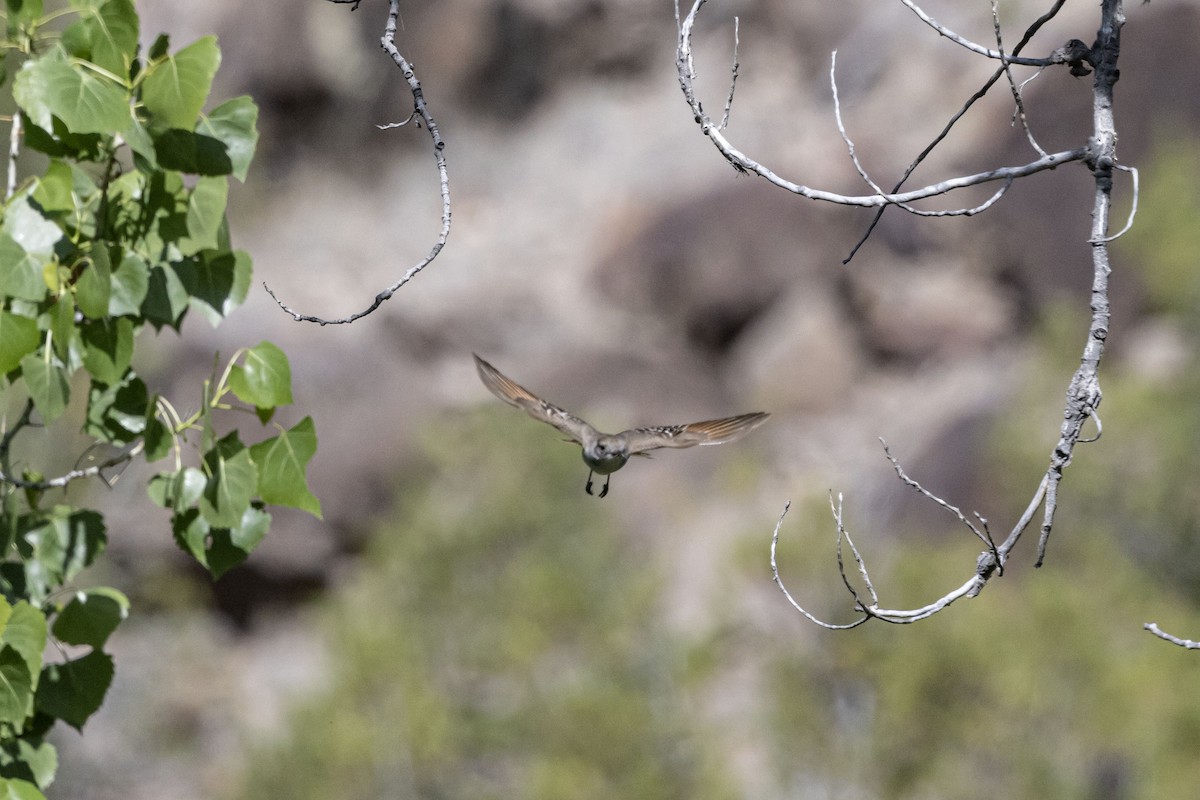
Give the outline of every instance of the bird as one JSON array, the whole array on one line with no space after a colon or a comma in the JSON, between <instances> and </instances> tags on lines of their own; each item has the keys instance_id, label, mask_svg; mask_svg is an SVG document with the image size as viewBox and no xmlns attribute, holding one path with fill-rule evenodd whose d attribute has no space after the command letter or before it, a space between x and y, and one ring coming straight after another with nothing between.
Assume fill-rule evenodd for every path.
<instances>
[{"instance_id":1,"label":"bird","mask_svg":"<svg viewBox=\"0 0 1200 800\"><path fill-rule=\"evenodd\" d=\"M535 419L550 425L582 447L582 458L590 470L585 490L589 495L593 495L593 477L596 473L607 477L598 497L607 496L612 473L624 466L632 456L649 457L648 451L663 448L685 448L701 445L723 444L739 438L764 423L770 415L765 412L755 412L729 417L685 424L634 428L614 434L604 434L582 419L537 396L500 372L477 354L473 354L479 376L490 392L505 403L524 410Z\"/></svg>"}]
</instances>

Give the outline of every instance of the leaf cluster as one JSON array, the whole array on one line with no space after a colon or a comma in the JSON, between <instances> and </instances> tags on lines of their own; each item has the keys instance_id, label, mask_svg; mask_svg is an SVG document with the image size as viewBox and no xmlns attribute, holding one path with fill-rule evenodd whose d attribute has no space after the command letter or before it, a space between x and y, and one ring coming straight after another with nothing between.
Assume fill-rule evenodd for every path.
<instances>
[{"instance_id":1,"label":"leaf cluster","mask_svg":"<svg viewBox=\"0 0 1200 800\"><path fill-rule=\"evenodd\" d=\"M246 558L269 530L269 504L294 506L319 516L321 507L306 485L305 470L317 447L313 421L307 417L288 429L271 421L277 408L292 402L290 366L282 350L267 341L239 351L201 387L199 410L186 416L151 387L135 368L139 333L167 328L179 331L190 312L216 325L244 301L251 282L251 258L231 245L226 209L230 178L245 180L257 143L257 107L249 97L237 97L204 112L221 56L215 37L204 37L176 50L164 34L142 51L138 15L132 0L76 0L50 11L41 0L5 0L0 84L12 89L14 153L8 161L8 191L0 208L0 384L8 409L24 409L0 431L0 796L38 797L53 778L57 755L43 737L57 719L79 729L102 702L114 670L104 642L129 609L128 599L112 588L70 592L66 587L104 552L108 534L100 512L46 498L77 480L105 480L133 458L171 462L150 482L149 499L170 511L174 540L217 577ZM46 477L47 466L15 457L14 442L76 421L92 444L69 473ZM247 445L237 430L223 431L214 415L233 409L274 428L273 434ZM33 161L45 167L18 180L18 168ZM47 640L63 657L42 663ZM114 454L106 460L87 460L96 450Z\"/></svg>"}]
</instances>

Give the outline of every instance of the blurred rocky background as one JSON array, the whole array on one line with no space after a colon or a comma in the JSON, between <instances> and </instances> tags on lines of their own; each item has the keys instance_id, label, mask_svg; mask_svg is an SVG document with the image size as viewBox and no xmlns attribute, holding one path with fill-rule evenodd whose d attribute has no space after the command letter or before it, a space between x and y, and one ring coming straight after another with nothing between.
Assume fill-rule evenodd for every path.
<instances>
[{"instance_id":1,"label":"blurred rocky background","mask_svg":"<svg viewBox=\"0 0 1200 800\"><path fill-rule=\"evenodd\" d=\"M137 367L183 407L220 352L271 339L291 356L297 415L313 414L321 444L309 473L326 518L282 513L252 561L213 584L176 551L164 517L145 511L145 474L130 470L107 498L114 584L134 597L135 615L114 639L117 681L83 737L64 731L57 798L968 798L1158 798L1194 792L1200 716L1196 658L1140 631L1150 619L1194 639L1200 630L1197 373L1199 157L1197 153L1200 11L1182 0L1129 5L1116 105L1122 159L1143 169L1139 226L1116 246L1103 439L1076 451L1044 570L1030 570L1032 540L984 594L918 626L829 633L800 618L770 582L770 532L788 500L779 565L792 593L826 619L855 617L837 574L827 492L845 492L847 520L888 606L920 606L969 578L979 546L952 518L897 482L877 437L930 489L1007 533L1033 492L1058 433L1063 394L1087 333L1091 176L1077 164L1018 183L997 207L975 218L925 219L890 210L852 263L842 266L871 214L802 200L731 170L696 127L680 94L674 66L675 24L669 0L444 0L405 4L397 44L414 65L447 145L454 224L443 255L376 313L348 327L295 324L260 289L218 332L191 318L183 339L162 335L154 362ZM406 118L412 101L397 69L378 47L387 4L209 2L140 3L144 37L167 30L176 46L215 32L225 54L215 96L252 95L262 108L257 165L232 200L233 237L280 299L301 312L339 318L362 308L430 249L439 223L436 173L424 130L376 128ZM740 68L729 138L778 173L811 186L865 194L834 126L828 74L834 48L845 123L868 170L889 184L993 70L892 4L718 0L702 11L695 45L705 107L719 109L727 93L735 14L740 17ZM735 446L667 454L617 472L607 499L586 496L578 450L488 395L473 372L472 350L544 396L611 430L768 409L771 423ZM1034 159L1000 83L917 174L916 183ZM1090 82L1053 69L1024 89L1032 130L1047 151L1078 146L1090 130ZM1097 4L1072 2L1026 52L1044 55L1070 38L1094 39ZM981 43L994 36L986 4L928 3L936 19ZM1002 3L1008 46L1048 3ZM1121 175L1115 228L1124 225L1131 183ZM929 207L976 205L990 189Z\"/></svg>"}]
</instances>

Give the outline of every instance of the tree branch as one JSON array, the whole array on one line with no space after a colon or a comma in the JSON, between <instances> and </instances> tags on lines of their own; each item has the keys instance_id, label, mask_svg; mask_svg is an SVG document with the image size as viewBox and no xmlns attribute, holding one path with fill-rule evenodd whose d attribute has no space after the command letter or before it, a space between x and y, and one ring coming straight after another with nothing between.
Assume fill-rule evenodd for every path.
<instances>
[{"instance_id":1,"label":"tree branch","mask_svg":"<svg viewBox=\"0 0 1200 800\"><path fill-rule=\"evenodd\" d=\"M449 235L451 220L451 203L449 189L449 181L444 152L445 146L436 123L428 110L421 85L411 66L399 51L395 44L399 15L399 0L389 0L389 10L381 45L404 75L413 98L414 106L413 115L423 123L431 138L433 152L439 176L440 193L442 201L441 228L434 244L426 256L406 271L398 280L376 295L372 303L364 309L349 316L337 319L327 319L298 312L281 302L272 290L264 282L264 288L281 309L298 321L313 322L323 326L330 324L348 324L373 312L433 261L443 249ZM329 0L335 3L353 3L352 10L356 10L360 0Z\"/></svg>"},{"instance_id":2,"label":"tree branch","mask_svg":"<svg viewBox=\"0 0 1200 800\"><path fill-rule=\"evenodd\" d=\"M1023 514L1000 545L994 543L984 518L976 514L979 526L967 519L958 508L930 492L907 475L884 443L884 450L899 479L952 514L988 546L976 559L974 575L959 587L919 609L881 609L864 561L843 526L841 495L831 507L837 527L838 571L857 611L864 615L850 625L835 625L819 620L800 606L782 584L775 559L782 515L772 537L771 557L774 580L793 606L816 624L839 629L856 626L871 618L902 624L929 618L963 597L976 597L993 575L1002 575L1007 559L1040 508L1042 512L1035 566L1043 564L1057 509L1058 493L1064 471L1073 459L1076 445L1097 440L1103 431L1097 411L1102 398L1098 371L1107 340L1110 320L1108 243L1117 237L1109 235L1113 169L1129 169L1133 176L1136 208L1137 172L1118 164L1115 147L1117 138L1113 112L1113 88L1119 76L1117 68L1124 17L1122 0L1102 0L1100 29L1091 49L1074 39L1058 49L1046 63L1069 64L1073 75L1093 72L1093 131L1085 146L1055 154L1043 153L1026 129L1032 147L1042 154L1034 163L950 179L915 190L898 194L900 185L970 106L1016 63L1025 62L1004 56L998 15L993 2L993 18L999 50L980 53L1004 61L989 82L970 100L914 162L892 193L884 193L861 166L843 123L832 65L831 82L838 130L862 179L877 193L863 197L836 195L787 181L732 147L704 112L694 92L694 72L690 42L695 16L706 0L696 0L691 12L680 24L677 63L682 90L706 136L737 169L755 173L781 187L805 197L843 204L886 207L992 180L1010 181L1071 161L1083 161L1091 170L1095 179L1090 237L1093 268L1090 322L1079 365L1069 382L1059 437L1052 450L1048 466ZM850 547L871 598L866 600L848 578L841 550L843 538ZM975 47L930 19L912 0L900 0L936 31L979 53ZM1029 28L1016 49L1023 47L1033 32L1062 7L1061 0ZM1019 87L1009 74L1017 115L1025 122ZM1084 439L1082 430L1089 419L1096 423L1096 435ZM1177 643L1184 643L1147 626L1153 632Z\"/></svg>"}]
</instances>

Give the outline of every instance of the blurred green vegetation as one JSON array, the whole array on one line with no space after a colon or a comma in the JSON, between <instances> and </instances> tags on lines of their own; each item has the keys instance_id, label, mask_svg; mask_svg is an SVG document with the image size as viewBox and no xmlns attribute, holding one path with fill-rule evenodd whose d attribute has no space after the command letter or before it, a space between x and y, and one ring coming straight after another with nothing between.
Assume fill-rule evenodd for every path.
<instances>
[{"instance_id":1,"label":"blurred green vegetation","mask_svg":"<svg viewBox=\"0 0 1200 800\"><path fill-rule=\"evenodd\" d=\"M615 525L603 502L582 492L586 471L577 447L565 447L503 411L455 419L428 434L425 460L399 483L397 507L373 538L360 575L327 605L322 619L336 663L331 690L297 709L288 741L262 747L251 759L241 796L308 798L733 798L702 725L696 724L686 647L663 626L658 601L660 574L640 543Z\"/></svg>"},{"instance_id":2,"label":"blurred green vegetation","mask_svg":"<svg viewBox=\"0 0 1200 800\"><path fill-rule=\"evenodd\" d=\"M1193 137L1168 139L1155 147L1152 157L1142 170L1139 212L1133 228L1115 244L1117 269L1136 269L1135 280L1145 283L1152 312L1164 312L1175 316L1192 331L1200 330L1200 221L1200 141ZM1116 227L1124 226L1123 219Z\"/></svg>"},{"instance_id":3,"label":"blurred green vegetation","mask_svg":"<svg viewBox=\"0 0 1200 800\"><path fill-rule=\"evenodd\" d=\"M1104 436L1080 447L1063 483L1056 526L1043 570L1031 568L1037 524L1022 541L1006 575L933 619L909 627L872 623L850 632L824 632L798 616L769 583L768 546L778 509L766 509L715 555L721 575L686 632L666 624L664 586L685 561L608 515L615 505L584 496L578 448L560 446L503 411L450 420L429 433L425 459L401 480L396 510L374 538L359 576L326 602L319 623L336 662L329 689L299 704L289 733L253 752L240 797L339 798L821 798L1067 800L1154 800L1194 796L1200 779L1200 656L1155 639L1140 627L1151 620L1182 636L1200 639L1200 324L1199 228L1200 148L1170 148L1146 170L1138 234L1120 242L1117 281L1148 286L1150 321L1181 332L1190 363L1151 374L1119 345L1131 331L1118 331L1102 371ZM1052 309L1043 317L1035 368L997 425L984 461L992 526L1001 537L1030 498L1057 436L1064 390L1088 326L1078 310ZM948 520L945 533L858 530L851 493L846 518L888 606L916 605L943 594L969 576L980 545ZM843 622L854 616L836 574L827 496L795 497L780 546L780 567L792 593L820 616Z\"/></svg>"}]
</instances>

